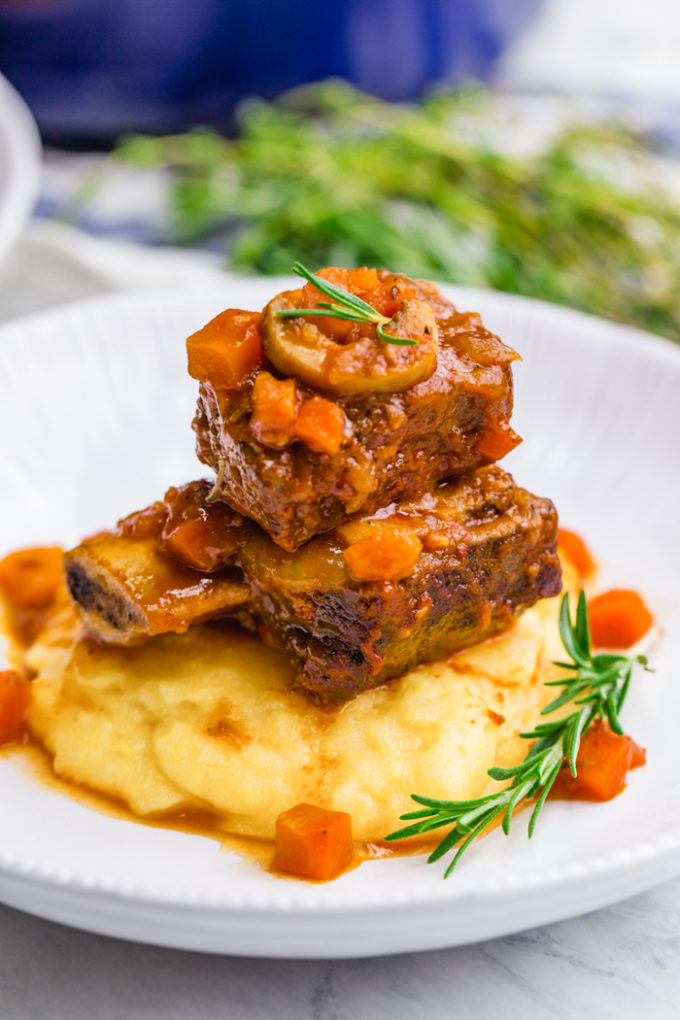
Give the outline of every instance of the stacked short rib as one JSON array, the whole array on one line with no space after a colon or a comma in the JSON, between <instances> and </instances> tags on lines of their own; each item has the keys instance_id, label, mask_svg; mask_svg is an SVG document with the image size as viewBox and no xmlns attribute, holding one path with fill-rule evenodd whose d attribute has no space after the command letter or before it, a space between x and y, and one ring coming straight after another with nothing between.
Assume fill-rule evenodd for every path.
<instances>
[{"instance_id":1,"label":"stacked short rib","mask_svg":"<svg viewBox=\"0 0 680 1020\"><path fill-rule=\"evenodd\" d=\"M372 339L356 328L335 342L318 332L323 320L282 320L300 345L303 371L294 375L295 360L279 342L276 308L305 301L304 291L285 292L247 323L259 330L262 342L233 386L218 373L201 378L195 427L199 457L216 476L169 492L163 501L133 516L113 533L90 540L66 555L69 583L87 626L103 640L127 643L186 627L200 619L231 615L288 651L297 664L297 684L319 702L338 703L393 678L421 662L440 659L503 628L537 600L559 593L561 580L556 548L557 516L551 502L520 489L506 472L492 465L520 441L511 428L513 352L483 326L477 313L460 313L433 286L382 271L374 274L383 295L405 295L436 323L436 353L430 370L406 386L400 358L412 357L408 347L389 347L382 376L372 375L357 354L357 371L366 373L366 389L320 370L315 339L345 355L351 343L364 353ZM257 400L263 384L286 397L289 420L262 421ZM331 439L312 436L299 424L304 407L322 410L341 431ZM206 327L211 345L228 365L236 312L223 328L221 316ZM160 561L164 569L162 613L140 581ZM398 565L378 563L386 535L390 550L401 544L413 554ZM375 540L376 563L365 566Z\"/></svg>"}]
</instances>

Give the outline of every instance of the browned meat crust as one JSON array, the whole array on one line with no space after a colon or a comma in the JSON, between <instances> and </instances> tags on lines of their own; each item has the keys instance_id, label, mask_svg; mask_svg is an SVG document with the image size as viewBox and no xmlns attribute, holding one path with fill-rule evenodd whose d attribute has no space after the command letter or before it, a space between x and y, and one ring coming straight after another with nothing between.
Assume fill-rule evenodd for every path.
<instances>
[{"instance_id":1,"label":"browned meat crust","mask_svg":"<svg viewBox=\"0 0 680 1020\"><path fill-rule=\"evenodd\" d=\"M239 560L252 587L257 613L278 641L293 652L299 661L298 684L321 701L343 701L404 672L420 662L442 658L507 626L513 618L541 598L559 594L562 574L556 552L557 516L552 503L517 487L509 475L496 467L483 469L436 490L435 494L412 504L400 504L395 508L397 517L420 521L425 547L410 575L396 582L355 582L345 571L340 545L334 537L319 537L293 555L275 547L261 535L242 549ZM449 540L448 546L428 549L427 534Z\"/></svg>"},{"instance_id":2,"label":"browned meat crust","mask_svg":"<svg viewBox=\"0 0 680 1020\"><path fill-rule=\"evenodd\" d=\"M520 441L508 424L512 410L512 363L516 355L483 326L477 313L459 313L431 287L429 292L439 331L437 367L431 377L402 392L346 395L335 398L346 414L346 440L337 454L314 452L299 440L283 449L274 449L258 441L250 426L253 380L242 390L216 392L209 383L201 383L194 426L199 459L217 473L216 494L239 512L256 521L280 547L292 550L315 535L328 531L354 513L370 514L392 501L429 491L441 479L457 476L499 459ZM298 383L301 401L313 391ZM261 368L276 375L273 365L266 361Z\"/></svg>"},{"instance_id":3,"label":"browned meat crust","mask_svg":"<svg viewBox=\"0 0 680 1020\"><path fill-rule=\"evenodd\" d=\"M220 517L219 527L227 525L229 558L241 569L250 593L247 607L240 605L268 641L284 646L299 662L297 684L320 702L340 702L400 674L420 662L443 657L508 625L513 617L543 597L560 592L560 566L556 553L557 515L551 503L516 486L509 474L494 466L470 474L412 502L403 501L357 523L360 528L371 527L376 519L396 521L416 532L424 548L408 576L395 581L356 581L348 572L343 553L348 541L345 526L333 534L318 537L293 554L279 548L254 524L241 520L238 537L223 505L206 502L211 483L199 482L173 492L164 520L154 505L156 539L149 538L148 516L141 516L143 538L134 538L134 528L126 524L122 534L90 540L66 556L70 588L91 630L103 640L121 642L122 636L140 637L151 618L143 598L126 602L138 611L131 624L119 624L118 593L144 592L149 551L162 562L165 582L164 617L156 615L147 634L184 628L185 612L172 601L183 594L173 583L173 571L197 578L197 585L224 577L224 570L209 574L192 571L156 550L167 547L168 520L185 519L193 502L207 528L213 528L212 515ZM192 607L196 619L229 612L228 600L217 607L207 599L202 613L199 598ZM213 545L217 543L215 528L210 532ZM239 600L235 596L231 608L236 611Z\"/></svg>"}]
</instances>

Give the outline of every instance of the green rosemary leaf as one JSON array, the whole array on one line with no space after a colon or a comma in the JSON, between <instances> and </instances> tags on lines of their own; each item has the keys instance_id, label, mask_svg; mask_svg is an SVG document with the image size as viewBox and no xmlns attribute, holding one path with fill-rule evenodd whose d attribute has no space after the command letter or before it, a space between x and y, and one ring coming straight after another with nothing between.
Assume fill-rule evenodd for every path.
<instances>
[{"instance_id":1,"label":"green rosemary leaf","mask_svg":"<svg viewBox=\"0 0 680 1020\"><path fill-rule=\"evenodd\" d=\"M513 777L525 769L525 763L523 762L516 766L508 768L494 767L488 770L489 777L495 780L502 781Z\"/></svg>"},{"instance_id":2,"label":"green rosemary leaf","mask_svg":"<svg viewBox=\"0 0 680 1020\"><path fill-rule=\"evenodd\" d=\"M562 766L564 759L564 750L563 741L557 740L544 753L541 757L537 777L537 786L540 786L547 782L554 769Z\"/></svg>"},{"instance_id":3,"label":"green rosemary leaf","mask_svg":"<svg viewBox=\"0 0 680 1020\"><path fill-rule=\"evenodd\" d=\"M454 826L450 832L446 835L428 857L428 863L434 863L443 856L458 842L462 839L465 833L461 832L458 826Z\"/></svg>"},{"instance_id":4,"label":"green rosemary leaf","mask_svg":"<svg viewBox=\"0 0 680 1020\"><path fill-rule=\"evenodd\" d=\"M599 653L591 658L591 666L595 673L599 675L605 668L620 665L624 665L630 661L627 657L613 653Z\"/></svg>"},{"instance_id":5,"label":"green rosemary leaf","mask_svg":"<svg viewBox=\"0 0 680 1020\"><path fill-rule=\"evenodd\" d=\"M423 806L423 810L403 815L402 820L414 820L413 824L387 836L387 841L427 833L441 827L451 826L427 859L432 863L458 847L444 874L447 878L473 840L495 819L501 816L503 833L509 834L514 810L524 801L536 797L528 828L529 837L533 835L539 815L565 761L573 776L577 776L577 758L583 735L597 719L607 719L614 732L621 732L619 716L630 681L634 661L645 667L648 661L643 657L629 657L606 654L592 656L583 595L579 597L574 624L570 617L568 595L564 595L560 608L560 635L572 662L568 664L576 673L572 677L550 682L545 686L562 685L565 689L543 712L551 713L571 703L575 710L563 717L537 723L533 731L520 733L521 737L533 741L523 761L510 768L494 767L487 772L490 778L509 783L503 790L466 801L446 801L412 794L412 799Z\"/></svg>"},{"instance_id":6,"label":"green rosemary leaf","mask_svg":"<svg viewBox=\"0 0 680 1020\"><path fill-rule=\"evenodd\" d=\"M332 312L336 317L339 313L342 314L346 314L348 311L348 309L341 305L335 303L327 302L318 302L318 308L326 310Z\"/></svg>"},{"instance_id":7,"label":"green rosemary leaf","mask_svg":"<svg viewBox=\"0 0 680 1020\"><path fill-rule=\"evenodd\" d=\"M425 808L419 811L410 812L402 815L401 818L404 820L415 820L415 819L432 817L436 813L436 809L429 809Z\"/></svg>"},{"instance_id":8,"label":"green rosemary leaf","mask_svg":"<svg viewBox=\"0 0 680 1020\"><path fill-rule=\"evenodd\" d=\"M413 346L417 344L416 340L386 333L382 327L391 321L362 299L313 273L299 262L295 262L292 267L294 272L311 283L326 296L331 298L332 302L321 302L313 309L279 309L275 314L280 317L312 315L338 318L349 321L375 324L378 337L389 344L399 346Z\"/></svg>"},{"instance_id":9,"label":"green rosemary leaf","mask_svg":"<svg viewBox=\"0 0 680 1020\"><path fill-rule=\"evenodd\" d=\"M421 795L413 794L412 793L411 798L415 802L434 809L438 809L444 804L448 803L452 805L456 802L446 802L438 799L430 798Z\"/></svg>"},{"instance_id":10,"label":"green rosemary leaf","mask_svg":"<svg viewBox=\"0 0 680 1020\"><path fill-rule=\"evenodd\" d=\"M563 724L563 720L556 720L552 721L538 723L532 731L520 731L520 737L527 739L532 739L539 737L547 736L562 728Z\"/></svg>"},{"instance_id":11,"label":"green rosemary leaf","mask_svg":"<svg viewBox=\"0 0 680 1020\"><path fill-rule=\"evenodd\" d=\"M618 716L618 710L616 702L615 692L611 691L606 698L606 712L607 720L612 731L622 736L624 732Z\"/></svg>"},{"instance_id":12,"label":"green rosemary leaf","mask_svg":"<svg viewBox=\"0 0 680 1020\"><path fill-rule=\"evenodd\" d=\"M497 809L502 812L508 796L508 791L505 790L489 798L480 798L479 802L473 807L469 809L459 816L457 823L461 829L469 830L476 822L480 816L491 810Z\"/></svg>"},{"instance_id":13,"label":"green rosemary leaf","mask_svg":"<svg viewBox=\"0 0 680 1020\"><path fill-rule=\"evenodd\" d=\"M463 807L476 805L482 800L489 800L493 799L493 793L482 798L477 798L465 801L447 801L425 797L420 795L412 794L411 799L420 804L439 810L447 807L453 810Z\"/></svg>"},{"instance_id":14,"label":"green rosemary leaf","mask_svg":"<svg viewBox=\"0 0 680 1020\"><path fill-rule=\"evenodd\" d=\"M576 715L574 720L570 727L568 739L568 761L571 774L576 779L577 772L576 761L582 734L589 726L594 719L596 713L593 712L589 714L583 710Z\"/></svg>"},{"instance_id":15,"label":"green rosemary leaf","mask_svg":"<svg viewBox=\"0 0 680 1020\"><path fill-rule=\"evenodd\" d=\"M493 815L482 820L475 829L473 829L460 846L457 851L451 862L444 873L444 878L448 878L464 853L468 847L496 816L500 812L496 811Z\"/></svg>"},{"instance_id":16,"label":"green rosemary leaf","mask_svg":"<svg viewBox=\"0 0 680 1020\"><path fill-rule=\"evenodd\" d=\"M573 670L578 670L578 665L573 662L569 663L563 661L555 660L554 665L558 666L564 669ZM560 679L552 681L546 682L546 686L553 686L562 684L564 681Z\"/></svg>"},{"instance_id":17,"label":"green rosemary leaf","mask_svg":"<svg viewBox=\"0 0 680 1020\"><path fill-rule=\"evenodd\" d=\"M590 632L585 593L581 590L577 604L575 635L584 658L588 657L591 649L590 644Z\"/></svg>"},{"instance_id":18,"label":"green rosemary leaf","mask_svg":"<svg viewBox=\"0 0 680 1020\"><path fill-rule=\"evenodd\" d=\"M559 623L560 636L565 649L575 662L580 666L587 667L588 661L581 651L575 636L574 628L570 619L568 594L564 596L560 606Z\"/></svg>"},{"instance_id":19,"label":"green rosemary leaf","mask_svg":"<svg viewBox=\"0 0 680 1020\"><path fill-rule=\"evenodd\" d=\"M317 289L338 303L354 309L369 316L379 316L376 310L369 304L357 296L313 273L298 261L292 265L293 272L305 279Z\"/></svg>"},{"instance_id":20,"label":"green rosemary leaf","mask_svg":"<svg viewBox=\"0 0 680 1020\"><path fill-rule=\"evenodd\" d=\"M573 700L576 695L587 689L589 685L586 683L580 683L567 686L567 689L557 698L552 701L541 710L541 715L545 715L554 711Z\"/></svg>"},{"instance_id":21,"label":"green rosemary leaf","mask_svg":"<svg viewBox=\"0 0 680 1020\"><path fill-rule=\"evenodd\" d=\"M424 830L422 823L414 823L413 825L407 826L394 831L385 836L385 841L394 841L408 838L412 836L419 835L429 830ZM436 824L434 827L438 827Z\"/></svg>"},{"instance_id":22,"label":"green rosemary leaf","mask_svg":"<svg viewBox=\"0 0 680 1020\"><path fill-rule=\"evenodd\" d=\"M513 812L518 803L526 797L531 786L531 783L517 786L507 803L503 817L502 826L503 832L507 835L509 835Z\"/></svg>"},{"instance_id":23,"label":"green rosemary leaf","mask_svg":"<svg viewBox=\"0 0 680 1020\"><path fill-rule=\"evenodd\" d=\"M387 343L398 346L413 346L417 345L418 341L412 339L401 337L386 333L381 324L378 324L376 328L377 335Z\"/></svg>"},{"instance_id":24,"label":"green rosemary leaf","mask_svg":"<svg viewBox=\"0 0 680 1020\"><path fill-rule=\"evenodd\" d=\"M623 683L618 693L617 708L617 714L621 711L622 707L627 695L630 682L632 675L632 664L629 664L623 673Z\"/></svg>"},{"instance_id":25,"label":"green rosemary leaf","mask_svg":"<svg viewBox=\"0 0 680 1020\"><path fill-rule=\"evenodd\" d=\"M440 814L425 821L420 823L419 831L423 833L451 824L459 822L459 820L456 812L447 814L446 813Z\"/></svg>"},{"instance_id":26,"label":"green rosemary leaf","mask_svg":"<svg viewBox=\"0 0 680 1020\"><path fill-rule=\"evenodd\" d=\"M534 764L534 759L540 759L544 753L548 752L555 746L558 735L552 733L538 738L528 751L527 756L525 760Z\"/></svg>"},{"instance_id":27,"label":"green rosemary leaf","mask_svg":"<svg viewBox=\"0 0 680 1020\"><path fill-rule=\"evenodd\" d=\"M559 763L553 770L543 787L536 802L531 815L528 828L528 838L532 837L534 833L537 820L540 813L559 773L561 765Z\"/></svg>"},{"instance_id":28,"label":"green rosemary leaf","mask_svg":"<svg viewBox=\"0 0 680 1020\"><path fill-rule=\"evenodd\" d=\"M595 671L581 670L580 675L589 680L590 684L593 688L605 685L620 677L622 668L625 664L625 660L615 665L608 667L600 671Z\"/></svg>"},{"instance_id":29,"label":"green rosemary leaf","mask_svg":"<svg viewBox=\"0 0 680 1020\"><path fill-rule=\"evenodd\" d=\"M327 309L315 308L295 308L293 309L283 309L277 310L276 315L280 317L319 316L325 317L329 317L331 313ZM332 312L332 317L355 322L365 322L365 319L348 310L340 310Z\"/></svg>"}]
</instances>

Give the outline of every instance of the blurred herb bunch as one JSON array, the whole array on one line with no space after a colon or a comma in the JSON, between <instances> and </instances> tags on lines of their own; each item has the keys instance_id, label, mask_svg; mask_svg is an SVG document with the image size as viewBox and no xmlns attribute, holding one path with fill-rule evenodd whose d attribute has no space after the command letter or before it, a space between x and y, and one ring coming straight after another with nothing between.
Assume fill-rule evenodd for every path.
<instances>
[{"instance_id":1,"label":"blurred herb bunch","mask_svg":"<svg viewBox=\"0 0 680 1020\"><path fill-rule=\"evenodd\" d=\"M582 309L680 340L680 202L657 182L643 141L623 125L571 124L557 130L537 150L519 155L512 143L512 127L500 120L489 94L477 88L434 94L417 106L392 106L335 81L291 92L275 104L250 103L241 108L238 137L230 141L207 129L163 138L133 137L122 142L111 158L139 167L169 169L167 238L189 245L227 229L228 266L237 270L270 274L288 273L292 263L384 266L413 275L510 291Z\"/></svg>"}]
</instances>

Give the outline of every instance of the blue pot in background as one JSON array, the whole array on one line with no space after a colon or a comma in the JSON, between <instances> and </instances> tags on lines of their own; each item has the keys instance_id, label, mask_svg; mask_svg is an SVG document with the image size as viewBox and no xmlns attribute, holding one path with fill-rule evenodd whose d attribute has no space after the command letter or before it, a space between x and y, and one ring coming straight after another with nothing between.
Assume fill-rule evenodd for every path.
<instances>
[{"instance_id":1,"label":"blue pot in background","mask_svg":"<svg viewBox=\"0 0 680 1020\"><path fill-rule=\"evenodd\" d=\"M485 79L498 55L540 6L543 0L35 0L6 0L0 7L0 69L27 99L48 142L70 145L107 145L124 132L175 132L197 124L211 124L224 131L230 129L235 103L250 94L271 98L294 86L337 75L384 99L416 98L432 82L454 82L473 77Z\"/></svg>"}]
</instances>

